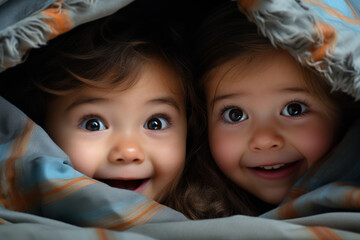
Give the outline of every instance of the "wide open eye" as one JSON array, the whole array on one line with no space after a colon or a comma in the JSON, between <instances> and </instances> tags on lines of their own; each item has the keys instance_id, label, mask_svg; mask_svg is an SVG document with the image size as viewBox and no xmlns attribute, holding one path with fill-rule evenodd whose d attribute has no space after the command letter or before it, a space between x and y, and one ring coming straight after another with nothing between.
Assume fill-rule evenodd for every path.
<instances>
[{"instance_id":1,"label":"wide open eye","mask_svg":"<svg viewBox=\"0 0 360 240\"><path fill-rule=\"evenodd\" d=\"M308 109L308 105L307 107L305 104L298 102L290 102L285 106L281 112L282 115L287 116L293 117L296 116L300 116L305 113Z\"/></svg>"},{"instance_id":2,"label":"wide open eye","mask_svg":"<svg viewBox=\"0 0 360 240\"><path fill-rule=\"evenodd\" d=\"M248 119L248 117L246 113L242 110L236 107L232 107L225 110L222 115L226 122L233 123L235 123L243 121L247 119Z\"/></svg>"},{"instance_id":3,"label":"wide open eye","mask_svg":"<svg viewBox=\"0 0 360 240\"><path fill-rule=\"evenodd\" d=\"M167 119L163 117L152 117L145 123L144 127L145 129L154 130L162 130L168 127L169 124Z\"/></svg>"},{"instance_id":4,"label":"wide open eye","mask_svg":"<svg viewBox=\"0 0 360 240\"><path fill-rule=\"evenodd\" d=\"M83 121L82 120L81 127L83 128L90 131L101 131L107 129L107 128L101 119L94 117L92 117L87 119Z\"/></svg>"}]
</instances>

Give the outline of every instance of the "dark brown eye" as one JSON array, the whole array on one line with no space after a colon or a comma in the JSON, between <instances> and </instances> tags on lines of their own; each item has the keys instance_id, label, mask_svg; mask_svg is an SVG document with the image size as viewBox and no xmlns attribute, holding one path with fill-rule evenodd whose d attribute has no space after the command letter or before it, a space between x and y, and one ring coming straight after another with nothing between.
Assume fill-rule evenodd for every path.
<instances>
[{"instance_id":1,"label":"dark brown eye","mask_svg":"<svg viewBox=\"0 0 360 240\"><path fill-rule=\"evenodd\" d=\"M85 120L81 123L81 127L87 130L92 131L98 131L105 130L106 128L105 124L99 119L97 118L92 118Z\"/></svg>"},{"instance_id":2,"label":"dark brown eye","mask_svg":"<svg viewBox=\"0 0 360 240\"><path fill-rule=\"evenodd\" d=\"M303 114L307 111L308 107L305 104L297 102L292 102L288 104L287 104L282 111L281 114L287 116L298 116Z\"/></svg>"},{"instance_id":3,"label":"dark brown eye","mask_svg":"<svg viewBox=\"0 0 360 240\"><path fill-rule=\"evenodd\" d=\"M168 121L163 117L153 117L146 122L144 126L145 129L154 130L161 130L166 128L167 126L168 128Z\"/></svg>"},{"instance_id":4,"label":"dark brown eye","mask_svg":"<svg viewBox=\"0 0 360 240\"><path fill-rule=\"evenodd\" d=\"M153 118L155 119L150 119L147 123L147 128L153 130L157 130L161 129L162 125L161 121L159 119Z\"/></svg>"},{"instance_id":5,"label":"dark brown eye","mask_svg":"<svg viewBox=\"0 0 360 240\"><path fill-rule=\"evenodd\" d=\"M248 117L246 113L242 110L240 108L232 107L234 108L230 108L224 111L223 116L224 120L230 123L235 123L243 121L247 119L248 119Z\"/></svg>"}]
</instances>

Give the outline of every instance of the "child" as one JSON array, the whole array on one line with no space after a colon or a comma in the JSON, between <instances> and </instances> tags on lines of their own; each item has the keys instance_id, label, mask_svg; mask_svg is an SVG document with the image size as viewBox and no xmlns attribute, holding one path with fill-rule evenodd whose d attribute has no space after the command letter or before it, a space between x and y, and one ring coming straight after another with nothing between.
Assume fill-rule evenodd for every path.
<instances>
[{"instance_id":1,"label":"child","mask_svg":"<svg viewBox=\"0 0 360 240\"><path fill-rule=\"evenodd\" d=\"M34 52L23 65L5 72L4 79L13 74L23 74L27 79L31 78L35 85L41 89L33 89L21 97L29 102L16 104L35 121L40 124L59 147L69 156L75 169L90 177L118 188L132 190L160 202L166 202L167 195L176 184L182 172L185 162L187 131L187 118L191 112L189 105L192 92L189 71L186 66L186 61L179 55L182 50L179 35L166 27L160 17L148 15L148 21L142 21L146 15L139 12L135 4L120 11L117 15L85 25L53 40L49 45ZM33 73L40 65L42 70Z\"/></svg>"},{"instance_id":2,"label":"child","mask_svg":"<svg viewBox=\"0 0 360 240\"><path fill-rule=\"evenodd\" d=\"M184 182L179 186L178 194L186 196L173 204L188 216L195 219L227 216L237 214L258 215L278 205L285 197L291 186L316 162L325 157L339 140L344 131L344 127L348 125L345 109L341 104L349 100L340 93L330 93L331 89L326 80L309 69L299 64L288 52L273 47L269 41L259 35L256 26L250 23L238 10L235 3L230 3L226 7L212 15L202 28L198 46L200 62L199 69L199 89L203 89L203 100L206 104L208 129L207 134L209 146L203 146L203 155L191 162L185 173ZM211 152L211 157L206 155L207 150Z\"/></svg>"}]
</instances>

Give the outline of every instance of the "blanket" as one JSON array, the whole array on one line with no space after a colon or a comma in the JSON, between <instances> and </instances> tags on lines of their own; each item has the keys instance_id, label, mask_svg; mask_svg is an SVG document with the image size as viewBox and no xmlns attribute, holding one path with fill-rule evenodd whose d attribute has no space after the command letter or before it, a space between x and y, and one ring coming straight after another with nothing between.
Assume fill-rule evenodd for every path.
<instances>
[{"instance_id":1,"label":"blanket","mask_svg":"<svg viewBox=\"0 0 360 240\"><path fill-rule=\"evenodd\" d=\"M203 220L189 220L180 213L132 191L113 188L86 176L72 168L70 159L49 137L43 129L37 125L15 106L0 96L0 239L192 239L360 239L360 163L358 159L360 155L360 122L356 121L328 159L317 163L295 184L282 204L277 208L258 217L240 216ZM359 98L360 39L359 32L359 4L354 1L306 0L301 1L277 0L268 1L264 0L247 1L239 0L238 4L241 11L259 26L260 32L269 38L274 45L285 48L301 62L309 65L323 73L334 87ZM1 0L0 5L0 72L22 62L29 49L43 45L49 40L81 24L113 13L132 1L100 0L81 1L77 0L60 1L50 0Z\"/></svg>"},{"instance_id":2,"label":"blanket","mask_svg":"<svg viewBox=\"0 0 360 240\"><path fill-rule=\"evenodd\" d=\"M239 9L248 16L249 20L254 22L258 27L260 32L270 40L274 46L278 46L285 49L289 52L303 64L311 66L321 73L324 74L335 90L340 90L353 96L358 100L360 97L360 41L358 41L360 30L360 5L359 1L353 0L310 0L292 1L282 0L268 1L264 0L246 1L238 1Z\"/></svg>"}]
</instances>

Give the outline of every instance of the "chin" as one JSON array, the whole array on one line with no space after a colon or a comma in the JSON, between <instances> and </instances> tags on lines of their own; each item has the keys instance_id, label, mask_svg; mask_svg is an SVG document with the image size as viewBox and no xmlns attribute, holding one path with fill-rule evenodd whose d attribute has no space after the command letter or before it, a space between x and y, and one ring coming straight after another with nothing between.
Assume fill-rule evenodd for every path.
<instances>
[{"instance_id":1,"label":"chin","mask_svg":"<svg viewBox=\"0 0 360 240\"><path fill-rule=\"evenodd\" d=\"M159 195L160 194L149 191L146 191L146 188L145 191L141 192L138 192L143 195L144 195L148 198L158 202L160 198L159 199ZM148 188L147 190L149 190Z\"/></svg>"},{"instance_id":2,"label":"chin","mask_svg":"<svg viewBox=\"0 0 360 240\"><path fill-rule=\"evenodd\" d=\"M267 201L268 200L262 200L269 204L274 205L279 205L282 201L284 198L280 198L282 199L271 199Z\"/></svg>"},{"instance_id":3,"label":"chin","mask_svg":"<svg viewBox=\"0 0 360 240\"><path fill-rule=\"evenodd\" d=\"M267 203L273 205L278 205L283 201L286 196L286 193L282 194L273 193L273 194L270 195L272 196L258 196L258 198Z\"/></svg>"},{"instance_id":4,"label":"chin","mask_svg":"<svg viewBox=\"0 0 360 240\"><path fill-rule=\"evenodd\" d=\"M164 201L165 199L166 201L166 197L159 194L156 195L148 198L154 199L152 200L159 202L160 203Z\"/></svg>"}]
</instances>

